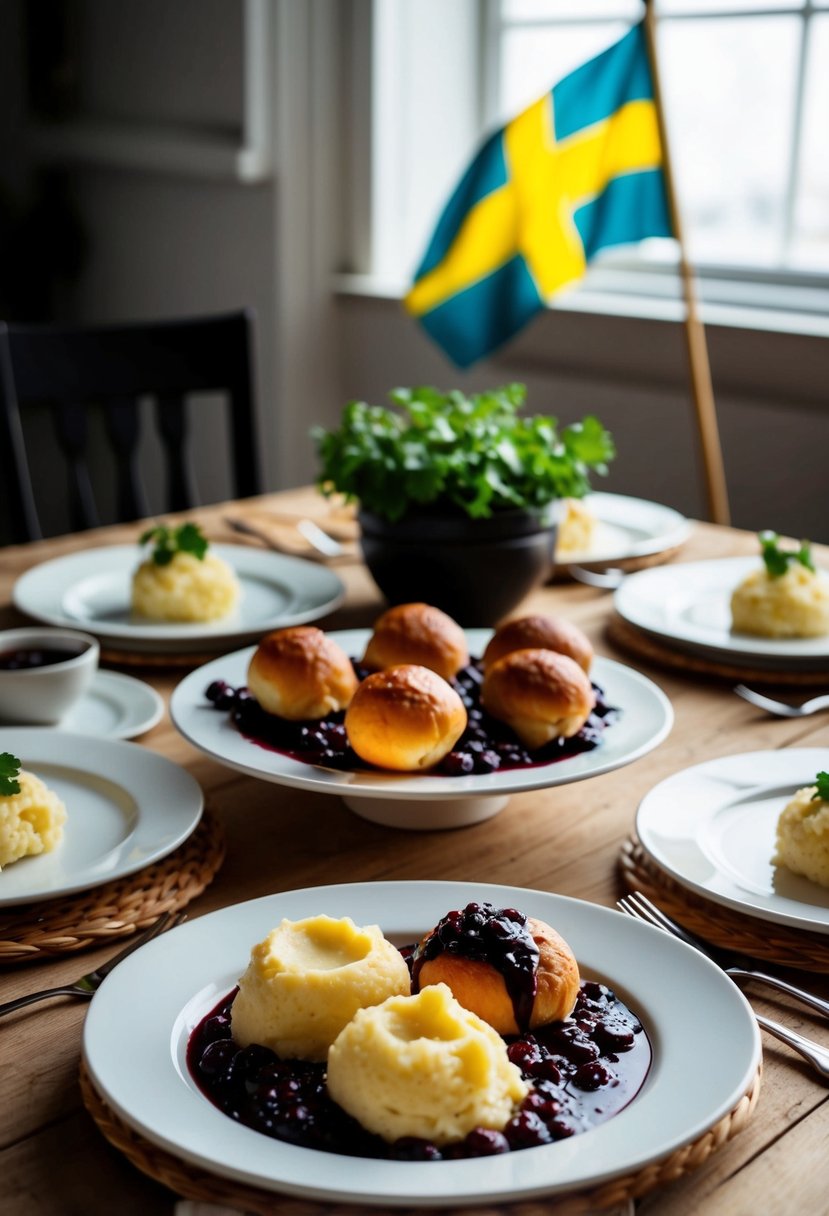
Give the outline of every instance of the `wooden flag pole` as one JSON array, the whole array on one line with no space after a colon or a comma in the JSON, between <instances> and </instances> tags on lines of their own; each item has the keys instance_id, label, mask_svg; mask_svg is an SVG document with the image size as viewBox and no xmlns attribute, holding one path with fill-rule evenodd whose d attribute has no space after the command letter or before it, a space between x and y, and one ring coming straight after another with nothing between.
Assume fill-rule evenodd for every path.
<instances>
[{"instance_id":1,"label":"wooden flag pole","mask_svg":"<svg viewBox=\"0 0 829 1216\"><path fill-rule=\"evenodd\" d=\"M670 220L679 249L679 267L685 303L685 332L692 392L703 459L708 507L711 520L719 524L730 524L730 513L705 333L698 311L695 282L686 253L676 194L659 78L656 44L656 28L653 0L645 0L645 34L653 84L654 98L662 150L664 176Z\"/></svg>"}]
</instances>

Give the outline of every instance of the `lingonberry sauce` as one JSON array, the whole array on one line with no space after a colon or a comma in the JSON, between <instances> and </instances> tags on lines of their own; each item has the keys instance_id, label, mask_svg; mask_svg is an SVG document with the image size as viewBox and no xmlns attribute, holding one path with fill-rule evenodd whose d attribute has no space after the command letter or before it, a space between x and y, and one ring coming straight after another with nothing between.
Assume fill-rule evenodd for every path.
<instances>
[{"instance_id":1,"label":"lingonberry sauce","mask_svg":"<svg viewBox=\"0 0 829 1216\"><path fill-rule=\"evenodd\" d=\"M483 674L480 661L473 661L459 672L452 682L467 709L468 725L453 749L430 773L452 777L545 765L591 750L600 743L605 729L617 719L620 711L607 703L603 690L594 684L596 704L581 730L570 738L555 738L539 750L528 751L509 726L490 716L481 704L480 696ZM225 681L216 680L207 687L205 697L217 710L228 712L234 725L244 737L263 748L281 753L307 764L349 771L371 769L350 747L344 724L345 711L330 714L326 718L309 722L289 721L264 712L247 688L234 688ZM370 673L354 661L355 672L361 680Z\"/></svg>"},{"instance_id":2,"label":"lingonberry sauce","mask_svg":"<svg viewBox=\"0 0 829 1216\"><path fill-rule=\"evenodd\" d=\"M32 647L0 652L0 670L7 670L11 671L38 668L52 665L78 657L79 652L75 652L53 648L41 647Z\"/></svg>"},{"instance_id":3,"label":"lingonberry sauce","mask_svg":"<svg viewBox=\"0 0 829 1216\"><path fill-rule=\"evenodd\" d=\"M527 927L527 915L513 908L496 909L492 904L472 902L462 910L451 910L438 924L429 936L415 949L410 966L414 990L419 991L419 977L424 963L445 953L471 960L485 962L497 970L502 977L511 1000L517 1027L522 1031L527 1031L537 987L537 972L539 949Z\"/></svg>"},{"instance_id":4,"label":"lingonberry sauce","mask_svg":"<svg viewBox=\"0 0 829 1216\"><path fill-rule=\"evenodd\" d=\"M331 1099L327 1092L325 1064L279 1058L273 1051L255 1044L241 1049L232 1039L232 1007L237 989L230 993L195 1027L188 1041L187 1069L204 1095L230 1118L274 1138L305 1147L353 1156L420 1161L480 1157L544 1145L585 1132L609 1119L630 1103L642 1086L651 1062L650 1044L637 1017L603 983L584 981L570 1018L507 1041L509 1058L519 1067L531 1090L503 1131L475 1128L460 1142L444 1147L410 1136L390 1144L369 1133Z\"/></svg>"}]
</instances>

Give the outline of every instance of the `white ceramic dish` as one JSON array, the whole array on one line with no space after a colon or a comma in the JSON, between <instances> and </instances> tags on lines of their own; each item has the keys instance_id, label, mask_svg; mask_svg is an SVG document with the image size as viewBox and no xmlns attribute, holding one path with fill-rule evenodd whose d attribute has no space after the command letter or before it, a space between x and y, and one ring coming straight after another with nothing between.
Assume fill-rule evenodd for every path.
<instances>
[{"instance_id":1,"label":"white ceramic dish","mask_svg":"<svg viewBox=\"0 0 829 1216\"><path fill-rule=\"evenodd\" d=\"M109 1105L141 1135L184 1160L221 1176L305 1199L376 1207L509 1202L584 1188L639 1169L694 1140L728 1113L750 1086L760 1059L759 1031L745 998L724 974L698 952L662 932L608 909L543 892L469 883L415 882L355 884L286 892L223 909L161 935L120 964L93 998L84 1026L83 1053L93 1080ZM604 1125L565 1141L512 1154L462 1161L400 1163L333 1155L275 1141L230 1120L204 1097L188 1074L185 1056L189 1033L235 983L247 964L250 950L283 916L295 919L311 915L351 916L358 924L377 923L398 945L416 940L446 912L474 898L520 909L553 924L571 945L585 975L609 983L640 1017L653 1045L654 1061L641 1091L628 1107Z\"/></svg>"},{"instance_id":2,"label":"white ceramic dish","mask_svg":"<svg viewBox=\"0 0 829 1216\"><path fill-rule=\"evenodd\" d=\"M18 669L0 668L0 722L40 725L53 725L69 712L88 689L97 671L100 654L99 642L87 633L38 627L25 627L0 632L0 654L11 656L19 652L41 651L59 655L58 661Z\"/></svg>"},{"instance_id":3,"label":"white ceramic dish","mask_svg":"<svg viewBox=\"0 0 829 1216\"><path fill-rule=\"evenodd\" d=\"M829 934L829 890L773 864L777 818L797 789L814 784L816 774L829 766L827 749L786 749L726 756L678 772L658 784L644 797L637 812L636 831L647 854L680 884L714 902L774 923Z\"/></svg>"},{"instance_id":4,"label":"white ceramic dish","mask_svg":"<svg viewBox=\"0 0 829 1216\"><path fill-rule=\"evenodd\" d=\"M245 546L215 545L210 548L233 567L241 584L242 594L238 610L231 616L215 622L199 623L150 622L130 615L131 576L141 557L138 544L82 550L38 565L17 579L13 591L14 606L29 616L49 624L84 629L114 647L131 652L158 653L194 653L228 648L258 639L268 630L318 619L335 608L344 596L343 584L336 574L322 565Z\"/></svg>"},{"instance_id":5,"label":"white ceramic dish","mask_svg":"<svg viewBox=\"0 0 829 1216\"><path fill-rule=\"evenodd\" d=\"M772 639L737 633L731 630L730 597L737 584L761 563L759 556L730 558L688 563L681 563L640 571L626 577L614 595L614 605L620 616L631 624L681 649L728 657L732 661L778 669L802 666L829 667L829 636L797 639Z\"/></svg>"},{"instance_id":6,"label":"white ceramic dish","mask_svg":"<svg viewBox=\"0 0 829 1216\"><path fill-rule=\"evenodd\" d=\"M183 679L175 689L170 704L170 715L177 728L194 746L232 768L279 784L342 796L350 808L362 816L390 826L419 829L465 826L489 817L503 807L510 794L583 780L631 763L657 746L669 733L674 715L668 698L656 685L635 671L609 659L597 658L591 675L604 688L608 702L621 710L620 720L609 726L599 746L595 750L544 766L456 778L425 774L410 775L376 771L345 772L308 765L258 746L238 733L226 715L211 708L204 694L209 683L220 678L235 686L245 685L248 664L255 646L206 663ZM346 630L329 634L351 657L362 656L370 630ZM492 630L475 629L465 631L472 655L481 655Z\"/></svg>"},{"instance_id":7,"label":"white ceramic dish","mask_svg":"<svg viewBox=\"0 0 829 1216\"><path fill-rule=\"evenodd\" d=\"M162 717L164 710L164 700L154 689L143 681L117 672L98 670L87 691L59 722L58 729L102 737L125 739L137 737L152 728Z\"/></svg>"},{"instance_id":8,"label":"white ceramic dish","mask_svg":"<svg viewBox=\"0 0 829 1216\"><path fill-rule=\"evenodd\" d=\"M0 907L52 899L129 875L174 851L195 829L202 814L203 794L190 774L167 759L136 744L41 728L0 728L0 749L11 752L56 792L66 806L67 816L62 843L52 852L19 860L0 872Z\"/></svg>"},{"instance_id":9,"label":"white ceramic dish","mask_svg":"<svg viewBox=\"0 0 829 1216\"><path fill-rule=\"evenodd\" d=\"M638 498L608 493L596 492L585 497L584 504L595 516L597 523L589 548L583 551L566 553L559 564L564 567L570 564L604 564L657 554L677 548L687 539L691 528L690 522L673 508Z\"/></svg>"}]
</instances>

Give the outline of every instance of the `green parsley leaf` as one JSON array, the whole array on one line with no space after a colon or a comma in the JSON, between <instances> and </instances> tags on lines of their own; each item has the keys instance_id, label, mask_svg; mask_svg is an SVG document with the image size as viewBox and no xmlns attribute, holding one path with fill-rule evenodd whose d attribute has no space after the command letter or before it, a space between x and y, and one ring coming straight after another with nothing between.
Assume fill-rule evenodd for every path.
<instances>
[{"instance_id":1,"label":"green parsley leaf","mask_svg":"<svg viewBox=\"0 0 829 1216\"><path fill-rule=\"evenodd\" d=\"M812 800L820 800L829 802L829 772L821 771L816 775L816 791L812 796Z\"/></svg>"},{"instance_id":2,"label":"green parsley leaf","mask_svg":"<svg viewBox=\"0 0 829 1216\"><path fill-rule=\"evenodd\" d=\"M459 390L443 393L432 387L398 388L389 395L393 408L378 407L354 400L345 405L339 429L316 428L312 431L320 463L319 487L324 494L341 493L365 509L393 522L401 518L413 506L434 503L453 506L474 518L484 518L509 507L542 512L555 498L582 497L590 488L589 471L604 474L615 452L612 438L597 419L589 417L559 431L555 417L519 417L527 393L523 384L514 384L468 396Z\"/></svg>"},{"instance_id":3,"label":"green parsley leaf","mask_svg":"<svg viewBox=\"0 0 829 1216\"><path fill-rule=\"evenodd\" d=\"M156 565L163 566L170 564L176 552L190 553L199 560L203 560L209 546L209 542L202 533L198 524L186 523L176 528L171 528L164 524L157 525L145 531L138 540L141 546L153 542L152 560Z\"/></svg>"},{"instance_id":4,"label":"green parsley leaf","mask_svg":"<svg viewBox=\"0 0 829 1216\"><path fill-rule=\"evenodd\" d=\"M815 568L811 555L810 541L802 540L798 548L794 550L785 550L780 547L780 538L778 534L772 531L762 531L758 537L761 547L761 554L770 578L777 578L783 576L787 571L791 563L796 562L814 572Z\"/></svg>"},{"instance_id":5,"label":"green parsley leaf","mask_svg":"<svg viewBox=\"0 0 829 1216\"><path fill-rule=\"evenodd\" d=\"M19 793L21 789L20 783L17 779L22 766L21 761L9 752L0 753L0 796L6 796Z\"/></svg>"}]
</instances>

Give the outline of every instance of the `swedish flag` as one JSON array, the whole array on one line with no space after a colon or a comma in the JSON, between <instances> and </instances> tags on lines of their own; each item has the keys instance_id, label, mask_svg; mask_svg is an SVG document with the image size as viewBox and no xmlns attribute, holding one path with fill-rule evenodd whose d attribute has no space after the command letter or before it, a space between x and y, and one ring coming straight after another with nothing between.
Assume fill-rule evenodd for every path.
<instances>
[{"instance_id":1,"label":"swedish flag","mask_svg":"<svg viewBox=\"0 0 829 1216\"><path fill-rule=\"evenodd\" d=\"M404 304L456 364L465 368L513 336L555 292L583 276L588 261L604 247L673 235L668 210L656 109L644 29L641 23L606 51L575 70L483 144L442 213Z\"/></svg>"}]
</instances>

